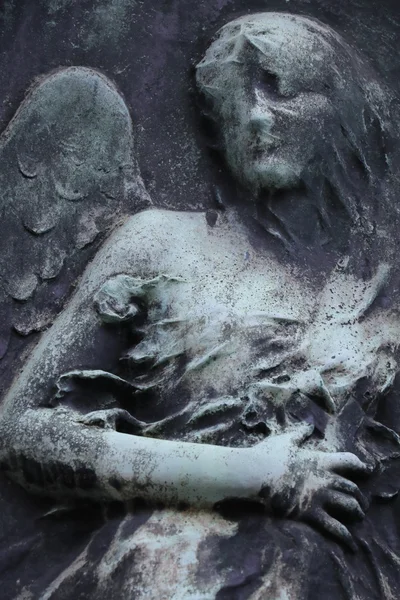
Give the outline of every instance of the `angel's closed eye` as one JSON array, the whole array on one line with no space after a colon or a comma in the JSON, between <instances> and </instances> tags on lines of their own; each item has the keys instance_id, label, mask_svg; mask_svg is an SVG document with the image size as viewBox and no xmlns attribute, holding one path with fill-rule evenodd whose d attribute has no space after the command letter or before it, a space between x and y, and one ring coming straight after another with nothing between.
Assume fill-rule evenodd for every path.
<instances>
[{"instance_id":1,"label":"angel's closed eye","mask_svg":"<svg viewBox=\"0 0 400 600\"><path fill-rule=\"evenodd\" d=\"M262 91L270 96L275 97L280 97L280 85L278 77L273 73L266 70L263 70L262 74L260 79L259 86Z\"/></svg>"}]
</instances>

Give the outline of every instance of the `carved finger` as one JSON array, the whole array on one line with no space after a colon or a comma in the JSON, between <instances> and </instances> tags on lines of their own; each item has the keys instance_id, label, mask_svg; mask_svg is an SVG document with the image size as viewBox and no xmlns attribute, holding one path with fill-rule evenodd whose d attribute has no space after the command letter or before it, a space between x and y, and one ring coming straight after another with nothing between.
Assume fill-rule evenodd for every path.
<instances>
[{"instance_id":1,"label":"carved finger","mask_svg":"<svg viewBox=\"0 0 400 600\"><path fill-rule=\"evenodd\" d=\"M321 509L318 509L309 520L318 527L322 529L344 544L354 552L357 552L357 547L352 536L347 528L341 523L329 515Z\"/></svg>"},{"instance_id":2,"label":"carved finger","mask_svg":"<svg viewBox=\"0 0 400 600\"><path fill-rule=\"evenodd\" d=\"M370 466L363 462L354 454L347 452L342 452L338 453L327 453L324 459L324 465L330 470L339 474L349 472L356 474L371 474L372 470Z\"/></svg>"},{"instance_id":3,"label":"carved finger","mask_svg":"<svg viewBox=\"0 0 400 600\"><path fill-rule=\"evenodd\" d=\"M293 432L289 434L294 445L299 446L311 436L314 430L314 425L310 423L302 423L296 427L296 428Z\"/></svg>"},{"instance_id":4,"label":"carved finger","mask_svg":"<svg viewBox=\"0 0 400 600\"><path fill-rule=\"evenodd\" d=\"M358 501L352 496L340 492L332 491L327 494L325 505L331 508L348 514L348 515L361 520L366 516L360 505Z\"/></svg>"},{"instance_id":5,"label":"carved finger","mask_svg":"<svg viewBox=\"0 0 400 600\"><path fill-rule=\"evenodd\" d=\"M364 494L360 491L359 487L352 481L340 476L336 476L333 480L330 486L331 489L349 494L356 498L361 507L364 512L369 509L369 503L367 499Z\"/></svg>"},{"instance_id":6,"label":"carved finger","mask_svg":"<svg viewBox=\"0 0 400 600\"><path fill-rule=\"evenodd\" d=\"M101 410L93 411L79 418L78 422L90 427L98 427L104 429L111 429L117 431L124 430L122 431L134 434L141 433L146 424L132 416L126 410L114 408L115 409Z\"/></svg>"}]
</instances>

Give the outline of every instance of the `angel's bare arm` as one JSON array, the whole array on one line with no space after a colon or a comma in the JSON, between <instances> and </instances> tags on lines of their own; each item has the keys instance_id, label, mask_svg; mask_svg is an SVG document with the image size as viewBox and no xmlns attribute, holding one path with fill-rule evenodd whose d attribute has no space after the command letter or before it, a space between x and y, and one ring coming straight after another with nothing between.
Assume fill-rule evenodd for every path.
<instances>
[{"instance_id":1,"label":"angel's bare arm","mask_svg":"<svg viewBox=\"0 0 400 600\"><path fill-rule=\"evenodd\" d=\"M150 230L146 241L140 233L146 229L139 221L145 217L138 216L114 234L87 270L73 299L48 331L44 334L5 397L0 418L0 454L3 465L12 477L30 490L53 495L85 496L106 500L116 499L123 500L138 496L173 502L183 501L200 504L210 504L230 496L255 497L267 481L259 481L251 467L251 453L237 449L165 441L130 435L86 425L80 414L64 406L50 407L53 386L62 374L84 364L86 368L98 368L95 348L106 347L109 355L118 354L118 349L112 347L114 335L102 326L93 302L96 293L107 280L120 271L140 275L132 265L140 264L142 269L151 268L148 253Z\"/></svg>"},{"instance_id":2,"label":"angel's bare arm","mask_svg":"<svg viewBox=\"0 0 400 600\"><path fill-rule=\"evenodd\" d=\"M331 504L352 515L362 516L362 498L355 483L340 474L344 471L366 472L366 466L353 454L321 452L301 445L311 432L307 425L299 425L284 435L271 437L251 448L233 448L147 438L89 426L79 414L65 407L50 407L51 388L61 375L84 364L86 368L98 368L94 348L107 345L112 355L112 336L106 341L100 337L107 335L93 304L93 298L106 281L120 273L140 276L144 270L153 274L149 246L139 233L145 229L138 216L114 234L87 271L72 301L42 338L8 392L4 401L0 418L0 460L11 476L29 490L51 495L85 497L103 500L126 500L137 496L169 503L186 502L199 505L210 505L228 498L243 498L257 500L272 508L275 503L287 515L298 515L313 520L341 539L349 541L350 534L339 521L330 517L326 509ZM140 264L142 272L135 272L132 264Z\"/></svg>"}]
</instances>

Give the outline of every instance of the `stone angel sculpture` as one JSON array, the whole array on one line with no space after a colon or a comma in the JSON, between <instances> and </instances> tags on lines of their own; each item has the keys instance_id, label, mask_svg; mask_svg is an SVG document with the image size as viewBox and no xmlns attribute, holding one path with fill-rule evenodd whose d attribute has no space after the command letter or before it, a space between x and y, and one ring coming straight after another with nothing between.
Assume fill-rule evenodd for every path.
<instances>
[{"instance_id":1,"label":"stone angel sculpture","mask_svg":"<svg viewBox=\"0 0 400 600\"><path fill-rule=\"evenodd\" d=\"M393 209L392 160L394 149L389 97L368 66L340 36L316 20L282 13L262 13L238 18L220 29L195 71L205 116L216 124L216 143L237 183L234 199L222 190L220 203L209 212L177 212L150 207L128 218L112 231L84 272L71 299L51 324L32 308L46 293L48 280L56 278L62 266L122 214L122 199L131 210L148 201L134 155L134 132L126 103L113 85L100 73L79 67L55 71L31 90L2 137L2 156L12 156L13 174L6 177L8 204L3 206L4 231L16 232L11 236L2 235L2 299L15 329L23 333L47 327L4 396L0 418L0 455L3 471L29 491L60 498L124 501L136 497L172 505L212 506L238 499L259 503L270 514L310 523L353 548L349 522L363 518L369 505L359 486L385 459L364 441L366 426L398 443L396 433L374 419L379 401L390 389L396 374L400 322L397 304L390 304L398 214ZM2 342L5 353L8 333L5 327Z\"/></svg>"}]
</instances>

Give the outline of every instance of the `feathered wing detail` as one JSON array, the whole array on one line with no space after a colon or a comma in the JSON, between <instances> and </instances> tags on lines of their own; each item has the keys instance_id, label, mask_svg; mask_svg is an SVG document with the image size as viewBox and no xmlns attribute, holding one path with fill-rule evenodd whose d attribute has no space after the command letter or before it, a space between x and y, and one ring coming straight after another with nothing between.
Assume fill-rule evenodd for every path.
<instances>
[{"instance_id":1,"label":"feathered wing detail","mask_svg":"<svg viewBox=\"0 0 400 600\"><path fill-rule=\"evenodd\" d=\"M0 357L5 355L12 327L22 335L44 328L52 321L71 282L71 277L58 277L72 268L77 274L90 255L86 248L123 215L135 212L149 202L140 178L134 151L132 122L125 102L113 84L99 72L84 67L72 67L57 71L40 80L30 91L0 139Z\"/></svg>"}]
</instances>

